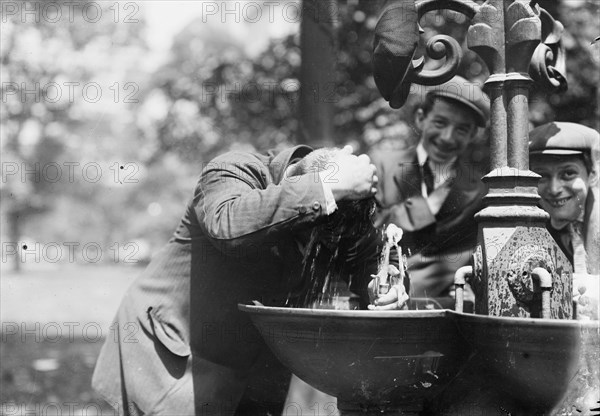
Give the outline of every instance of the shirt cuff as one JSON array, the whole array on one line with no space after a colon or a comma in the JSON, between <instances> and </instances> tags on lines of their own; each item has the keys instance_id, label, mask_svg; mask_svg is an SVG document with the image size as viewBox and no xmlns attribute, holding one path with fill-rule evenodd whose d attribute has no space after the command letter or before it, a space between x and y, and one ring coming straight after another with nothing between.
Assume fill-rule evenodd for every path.
<instances>
[{"instance_id":1,"label":"shirt cuff","mask_svg":"<svg viewBox=\"0 0 600 416\"><path fill-rule=\"evenodd\" d=\"M328 215L333 213L337 209L337 205L334 196L330 187L326 182L324 176L328 172L319 172L319 176L322 187L324 193L326 206L326 214Z\"/></svg>"}]
</instances>

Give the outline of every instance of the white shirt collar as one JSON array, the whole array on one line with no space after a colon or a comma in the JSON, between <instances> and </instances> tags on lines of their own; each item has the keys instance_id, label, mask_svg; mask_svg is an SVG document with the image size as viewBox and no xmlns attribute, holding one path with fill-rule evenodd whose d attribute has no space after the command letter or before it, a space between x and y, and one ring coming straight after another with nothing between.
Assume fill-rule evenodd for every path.
<instances>
[{"instance_id":1,"label":"white shirt collar","mask_svg":"<svg viewBox=\"0 0 600 416\"><path fill-rule=\"evenodd\" d=\"M419 166L423 166L427 160L428 156L428 155L421 142L419 142L418 147L417 145L416 152Z\"/></svg>"},{"instance_id":2,"label":"white shirt collar","mask_svg":"<svg viewBox=\"0 0 600 416\"><path fill-rule=\"evenodd\" d=\"M428 162L428 155L421 142L419 142L416 151L418 163L421 168L426 163L428 163L433 175L434 183L434 189L436 189L448 179L448 176L453 176L455 171L454 164L458 158L456 157L447 162L441 163L436 163L430 160ZM427 189L423 181L421 184L421 189L423 197L427 198Z\"/></svg>"},{"instance_id":3,"label":"white shirt collar","mask_svg":"<svg viewBox=\"0 0 600 416\"><path fill-rule=\"evenodd\" d=\"M420 141L416 149L418 163L421 167L426 163L428 159L428 155L421 142ZM430 160L430 166L433 165L443 168L449 167L455 163L458 157L454 157L454 158L447 162L441 163L436 163Z\"/></svg>"}]
</instances>

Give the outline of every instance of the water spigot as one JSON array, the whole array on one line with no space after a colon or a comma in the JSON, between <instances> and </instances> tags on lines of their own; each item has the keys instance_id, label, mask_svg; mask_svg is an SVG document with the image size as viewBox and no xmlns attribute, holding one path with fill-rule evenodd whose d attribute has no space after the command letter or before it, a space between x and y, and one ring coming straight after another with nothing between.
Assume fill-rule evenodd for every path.
<instances>
[{"instance_id":1,"label":"water spigot","mask_svg":"<svg viewBox=\"0 0 600 416\"><path fill-rule=\"evenodd\" d=\"M531 275L534 281L534 282L538 284L541 290L542 298L542 309L541 314L543 319L551 319L551 305L550 298L552 286L552 277L550 273L545 269L541 267L537 267L532 270Z\"/></svg>"},{"instance_id":2,"label":"water spigot","mask_svg":"<svg viewBox=\"0 0 600 416\"><path fill-rule=\"evenodd\" d=\"M473 273L473 266L463 266L456 271L454 279L455 291L455 311L459 312L463 312L464 296L464 285L466 284L467 278L471 278Z\"/></svg>"}]
</instances>

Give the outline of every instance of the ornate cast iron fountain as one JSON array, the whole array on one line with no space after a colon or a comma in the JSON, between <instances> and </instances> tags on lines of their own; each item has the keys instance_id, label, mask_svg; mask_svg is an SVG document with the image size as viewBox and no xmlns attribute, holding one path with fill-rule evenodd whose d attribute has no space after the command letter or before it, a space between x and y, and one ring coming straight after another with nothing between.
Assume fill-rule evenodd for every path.
<instances>
[{"instance_id":1,"label":"ornate cast iron fountain","mask_svg":"<svg viewBox=\"0 0 600 416\"><path fill-rule=\"evenodd\" d=\"M439 85L454 77L461 59L461 47L454 39L443 35L434 36L426 46L427 57L445 62L436 70L425 70L424 58L414 58L421 30L419 23L425 13L436 10L449 10L464 14L470 22L467 34L467 46L481 57L491 73L484 86L491 103L491 170L483 179L489 187L484 209L478 213L479 235L471 266L457 273L458 283L467 274L477 296L475 315L461 313L459 301L455 311L333 311L239 306L250 315L269 345L284 364L309 383L338 398L338 407L348 414L442 414L446 415L537 414L568 412L583 397L597 394L599 386L600 331L597 322L573 321L571 265L545 228L548 215L538 207L537 183L539 176L528 169L528 91L534 82L547 89L565 90L564 57L560 42L563 27L533 1L517 0L488 0L481 5L469 0L399 0L389 2L381 18L397 20L396 44L392 53L375 50L374 63L377 84L395 87L380 90L394 109L404 105L412 84Z\"/></svg>"},{"instance_id":2,"label":"ornate cast iron fountain","mask_svg":"<svg viewBox=\"0 0 600 416\"><path fill-rule=\"evenodd\" d=\"M455 40L445 35L434 36L427 44L426 53L433 59L445 58L444 64L436 70L425 70L423 58L413 59L420 30L419 22L425 13L435 10L450 10L464 14L470 21L466 44L483 59L491 74L483 87L491 101L491 172L483 178L490 190L484 200L485 207L477 216L479 223L479 244L473 258L472 283L478 299L476 313L498 316L540 317L541 292L532 272L537 266L547 270L552 278L550 313L551 318L572 319L572 288L569 263L546 229L547 213L538 208L537 181L539 176L529 171L528 154L528 100L529 90L535 79L546 89L565 90L564 58L560 43L563 26L532 1L490 0L481 5L468 0L426 0L415 2L407 0L389 2L382 19L395 19L402 26L403 40L392 53L396 59L389 60L390 51L375 51L374 61L375 79L391 106L397 108L405 103L412 83L437 85L450 80L456 73L461 57L461 48ZM394 74L395 79L383 79L377 74ZM389 95L389 85L396 85Z\"/></svg>"}]
</instances>

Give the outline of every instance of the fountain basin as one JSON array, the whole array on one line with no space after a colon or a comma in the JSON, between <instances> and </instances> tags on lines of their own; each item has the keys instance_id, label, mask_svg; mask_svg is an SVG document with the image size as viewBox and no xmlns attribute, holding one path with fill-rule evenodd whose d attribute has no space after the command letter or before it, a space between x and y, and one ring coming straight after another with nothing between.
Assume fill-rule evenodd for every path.
<instances>
[{"instance_id":1,"label":"fountain basin","mask_svg":"<svg viewBox=\"0 0 600 416\"><path fill-rule=\"evenodd\" d=\"M322 391L338 398L338 407L351 406L366 410L383 411L390 409L403 409L420 410L425 400L435 397L456 375L470 354L470 347L460 334L453 320L448 318L448 310L408 311L369 311L321 310L240 305L239 309L249 314L267 343L281 362L300 378Z\"/></svg>"},{"instance_id":2,"label":"fountain basin","mask_svg":"<svg viewBox=\"0 0 600 416\"><path fill-rule=\"evenodd\" d=\"M266 342L281 362L300 378L322 391L337 397L339 409L372 412L418 412L423 409L449 415L488 414L501 408L520 414L555 412L551 409L565 408L578 401L587 400L590 408L600 397L596 397L600 382L597 362L600 355L600 328L598 322L494 317L459 313L447 310L401 311L361 311L285 308L239 305L241 311L248 313Z\"/></svg>"},{"instance_id":3,"label":"fountain basin","mask_svg":"<svg viewBox=\"0 0 600 416\"><path fill-rule=\"evenodd\" d=\"M521 412L525 410L533 414L550 411L565 402L565 393L569 396L566 400L573 402L586 395L593 389L597 391L600 386L598 366L600 355L600 329L598 321L586 321L498 317L466 314L450 312L449 316L456 322L460 332L475 352L477 356L469 362L471 373L481 373L493 375L495 379L485 387L478 383L480 389L494 390L496 396L505 398L507 408L513 407ZM600 398L600 392L596 397L591 404Z\"/></svg>"}]
</instances>

